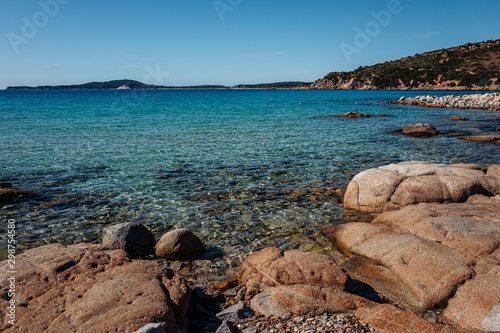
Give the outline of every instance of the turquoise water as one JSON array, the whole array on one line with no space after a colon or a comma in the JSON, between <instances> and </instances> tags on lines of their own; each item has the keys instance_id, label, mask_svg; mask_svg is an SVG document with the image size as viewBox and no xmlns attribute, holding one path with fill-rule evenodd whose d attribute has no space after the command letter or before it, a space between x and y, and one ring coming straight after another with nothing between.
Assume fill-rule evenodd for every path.
<instances>
[{"instance_id":1,"label":"turquoise water","mask_svg":"<svg viewBox=\"0 0 500 333\"><path fill-rule=\"evenodd\" d=\"M391 133L396 129L419 122L428 122L445 132L500 133L500 113L475 110L430 109L384 104L388 100L429 93L423 92L373 91L157 90L153 91L0 91L0 117L2 125L2 138L0 142L0 180L14 183L15 187L40 191L40 196L1 207L1 234L6 235L7 218L15 219L19 227L17 238L21 249L53 242L98 242L105 226L123 222L140 222L152 229L158 238L163 231L179 227L191 228L220 258L245 256L245 252L271 244L287 248L329 248L320 230L329 225L360 218L343 210L338 197L327 195L327 187L345 188L354 174L365 169L408 160L422 160L446 163L500 164L498 145L473 143L444 135L429 139L410 138ZM357 107L362 113L391 115L383 118L341 119L327 116L353 111ZM454 122L446 119L453 115L469 117L469 122Z\"/></svg>"}]
</instances>

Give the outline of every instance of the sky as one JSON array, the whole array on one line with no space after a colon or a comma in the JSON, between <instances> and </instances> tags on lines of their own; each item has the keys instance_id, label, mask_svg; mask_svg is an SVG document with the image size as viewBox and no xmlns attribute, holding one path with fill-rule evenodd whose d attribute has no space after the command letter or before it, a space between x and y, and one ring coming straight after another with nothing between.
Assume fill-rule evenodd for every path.
<instances>
[{"instance_id":1,"label":"sky","mask_svg":"<svg viewBox=\"0 0 500 333\"><path fill-rule=\"evenodd\" d=\"M151 84L174 86L211 84L228 85L288 81L314 81L333 71L349 71L357 68L416 54L463 44L500 38L500 0L459 1L411 0L359 0L355 1L315 0L304 1L288 0L146 0L139 1L108 0L0 0L0 90L8 86L73 84L120 79L132 79Z\"/></svg>"}]
</instances>

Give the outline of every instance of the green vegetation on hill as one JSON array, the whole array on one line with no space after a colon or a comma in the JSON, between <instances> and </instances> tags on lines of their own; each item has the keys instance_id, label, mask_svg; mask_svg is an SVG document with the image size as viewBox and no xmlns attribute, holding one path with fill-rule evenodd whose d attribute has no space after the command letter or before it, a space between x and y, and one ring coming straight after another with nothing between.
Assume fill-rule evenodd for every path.
<instances>
[{"instance_id":1,"label":"green vegetation on hill","mask_svg":"<svg viewBox=\"0 0 500 333\"><path fill-rule=\"evenodd\" d=\"M140 82L132 80L124 79L126 80L116 80L104 82L93 82L77 85L69 85L47 86L29 87L25 86L11 87L6 88L9 90L27 90L31 89L44 90L67 90L90 89L117 89L120 87L127 87L130 89L150 89L161 88L158 86L144 84Z\"/></svg>"},{"instance_id":2,"label":"green vegetation on hill","mask_svg":"<svg viewBox=\"0 0 500 333\"><path fill-rule=\"evenodd\" d=\"M287 89L294 88L305 85L306 84L310 84L310 83L294 81L288 81L286 82L269 83L257 84L242 84L234 86L233 88L243 88L262 89Z\"/></svg>"},{"instance_id":3,"label":"green vegetation on hill","mask_svg":"<svg viewBox=\"0 0 500 333\"><path fill-rule=\"evenodd\" d=\"M419 54L401 59L359 68L350 72L331 72L321 80L323 87L334 89L409 89L427 88L485 89L491 86L500 84L500 40L470 44Z\"/></svg>"},{"instance_id":4,"label":"green vegetation on hill","mask_svg":"<svg viewBox=\"0 0 500 333\"><path fill-rule=\"evenodd\" d=\"M247 85L240 84L233 87L229 87L220 85L208 85L186 86L162 86L145 84L138 81L124 79L126 80L116 80L104 82L93 82L77 85L38 86L37 87L21 86L12 86L7 88L7 90L85 90L108 89L220 89L239 88L268 89L282 89L293 88L307 84L311 84L304 82L283 82Z\"/></svg>"}]
</instances>

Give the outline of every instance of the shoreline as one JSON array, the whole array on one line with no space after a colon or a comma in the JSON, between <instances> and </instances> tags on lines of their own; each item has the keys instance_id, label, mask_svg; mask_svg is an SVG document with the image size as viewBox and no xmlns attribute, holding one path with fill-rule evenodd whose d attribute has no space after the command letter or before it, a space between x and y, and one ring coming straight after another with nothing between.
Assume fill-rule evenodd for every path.
<instances>
[{"instance_id":1,"label":"shoreline","mask_svg":"<svg viewBox=\"0 0 500 333\"><path fill-rule=\"evenodd\" d=\"M16 269L22 277L15 287L24 298L30 293L28 285L48 289L56 280L67 285L64 293L50 293L37 297L53 297L51 301L58 303L61 296L68 304L65 316L87 316L80 327L101 328L122 324L113 316L108 317L109 323L99 321L101 312L87 313L117 287L124 295L100 311L132 313L144 325L155 319L129 305L142 297L155 297L162 290L144 286L145 281L162 276L178 315L172 323L177 329L169 332L214 332L224 326L245 333L265 332L272 329L276 332L307 332L314 330L325 332L392 332L395 324L401 332L445 330L450 332L489 331L495 328L495 308L489 309L489 303L500 301L494 276L500 273L500 250L494 240L499 229L489 222L500 216L500 165L491 165L487 168L470 164L437 164L422 162L402 162L364 171L353 177L344 196L344 209L378 215L373 222L350 222L322 230L324 235L339 248L346 260L310 251L296 250L284 251L272 246L252 253L239 253L245 259L241 266L230 268L217 284L209 278L210 272L202 268L211 266L211 261L197 256L199 247L190 255L164 259L158 251L176 230L165 233L154 247L157 257L138 257L130 252L144 245L134 241L133 249L112 242L110 236L125 223L108 227L108 240L101 245L80 243L68 246L52 244L31 249L16 258ZM478 297L487 297L487 302L466 304L462 312L481 316L472 321L454 316L464 297L477 297L467 294L470 289L481 293ZM31 325L22 319L37 306L28 297L17 314L21 325ZM109 280L127 281L127 276L136 280L135 285L108 284ZM453 238L443 238L431 228L453 232ZM402 256L403 265L386 254L388 247L396 257ZM428 292L437 280L439 284L438 293ZM405 216L413 216L416 220L405 226ZM485 295L481 280L490 279ZM39 314L36 320L47 321L46 314ZM236 308L244 307L248 313L243 316ZM386 189L373 188L373 183L385 185ZM378 271L373 274L372 260L377 263ZM100 295L90 292L96 288L106 294ZM235 317L224 317L226 312L235 312ZM91 309L81 308L79 298ZM158 324L170 327L166 318ZM139 234L150 233L144 226ZM441 191L442 185L449 189L449 193ZM8 288L4 278L2 289ZM157 309L153 303L148 311ZM388 199L380 196L392 193ZM427 222L429 218L436 219L433 223ZM496 196L484 196L486 192ZM6 332L13 329L5 326Z\"/></svg>"},{"instance_id":2,"label":"shoreline","mask_svg":"<svg viewBox=\"0 0 500 333\"><path fill-rule=\"evenodd\" d=\"M402 97L398 100L387 103L390 104L411 105L430 108L443 108L466 109L477 109L495 111L500 111L500 93L493 92L495 93L477 94L470 94L450 95L438 97L439 96L420 96L409 98Z\"/></svg>"}]
</instances>

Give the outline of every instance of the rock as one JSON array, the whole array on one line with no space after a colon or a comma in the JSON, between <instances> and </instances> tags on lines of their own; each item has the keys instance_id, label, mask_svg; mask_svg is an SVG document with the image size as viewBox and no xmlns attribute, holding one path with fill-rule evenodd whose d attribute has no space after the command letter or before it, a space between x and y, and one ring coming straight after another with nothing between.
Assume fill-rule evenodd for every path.
<instances>
[{"instance_id":1,"label":"rock","mask_svg":"<svg viewBox=\"0 0 500 333\"><path fill-rule=\"evenodd\" d=\"M468 119L467 117L459 116L453 116L447 119L450 119L448 120L459 121L467 121Z\"/></svg>"},{"instance_id":2,"label":"rock","mask_svg":"<svg viewBox=\"0 0 500 333\"><path fill-rule=\"evenodd\" d=\"M232 324L227 321L223 321L223 322L219 327L216 332L217 333L235 333L237 332L235 328L234 328Z\"/></svg>"},{"instance_id":3,"label":"rock","mask_svg":"<svg viewBox=\"0 0 500 333\"><path fill-rule=\"evenodd\" d=\"M373 220L372 224L389 226L394 229L409 232L422 238L440 243L472 256L484 257L494 252L500 245L500 208L489 206L467 204L463 203L442 205L438 204L422 204L403 208L397 211L383 213Z\"/></svg>"},{"instance_id":4,"label":"rock","mask_svg":"<svg viewBox=\"0 0 500 333\"><path fill-rule=\"evenodd\" d=\"M423 107L440 107L451 108L474 109L480 109L496 111L500 110L500 93L488 93L486 94L468 94L466 95L462 94L459 96L451 95L438 97L436 96L419 96L412 98L408 98L395 100L390 104L396 104L415 105Z\"/></svg>"},{"instance_id":5,"label":"rock","mask_svg":"<svg viewBox=\"0 0 500 333\"><path fill-rule=\"evenodd\" d=\"M7 187L1 187L0 190L0 203L6 203L10 202L27 197L30 197L38 195L38 193L34 191L25 190L21 190L12 188L9 188L8 185L4 185Z\"/></svg>"},{"instance_id":6,"label":"rock","mask_svg":"<svg viewBox=\"0 0 500 333\"><path fill-rule=\"evenodd\" d=\"M475 194L500 195L500 177L492 175L486 175L480 171L454 167L447 165L413 161L389 165L364 171L356 175L348 186L344 198L344 208L352 209L370 213L378 213L390 210L396 210L409 205L430 202L444 203L453 202L465 202L469 197Z\"/></svg>"},{"instance_id":7,"label":"rock","mask_svg":"<svg viewBox=\"0 0 500 333\"><path fill-rule=\"evenodd\" d=\"M500 141L500 135L477 135L473 136L470 136L460 137L460 139L477 142L489 142Z\"/></svg>"},{"instance_id":8,"label":"rock","mask_svg":"<svg viewBox=\"0 0 500 333\"><path fill-rule=\"evenodd\" d=\"M252 293L252 287L248 288L249 285L258 287L303 284L329 286L335 287L343 289L345 285L348 281L348 277L342 269L337 265L333 259L327 256L297 250L285 252L275 247L270 247L250 255L245 261L242 266L240 278L240 282L247 285L247 295Z\"/></svg>"},{"instance_id":9,"label":"rock","mask_svg":"<svg viewBox=\"0 0 500 333\"><path fill-rule=\"evenodd\" d=\"M186 260L191 259L202 253L205 250L202 241L195 235L187 229L181 228L165 233L158 242L155 247L155 251L157 256L175 260Z\"/></svg>"},{"instance_id":10,"label":"rock","mask_svg":"<svg viewBox=\"0 0 500 333\"><path fill-rule=\"evenodd\" d=\"M288 310L282 305L277 301L275 299L275 291L263 291L254 296L251 300L251 307L260 314L261 314L267 317L274 316L281 317L285 317L291 314L292 312Z\"/></svg>"},{"instance_id":11,"label":"rock","mask_svg":"<svg viewBox=\"0 0 500 333\"><path fill-rule=\"evenodd\" d=\"M383 333L419 333L423 332L430 333L444 333L442 332L453 333L458 332L454 329L444 325L430 322L410 312L399 309L392 305L388 304L378 304L372 307L365 307L358 309L355 313L361 321L368 324L378 332Z\"/></svg>"},{"instance_id":12,"label":"rock","mask_svg":"<svg viewBox=\"0 0 500 333\"><path fill-rule=\"evenodd\" d=\"M489 197L482 195L473 195L468 199L466 203L472 205L479 205L492 206L500 208L500 196L490 197Z\"/></svg>"},{"instance_id":13,"label":"rock","mask_svg":"<svg viewBox=\"0 0 500 333\"><path fill-rule=\"evenodd\" d=\"M349 279L343 270L328 256L296 250L285 252L277 248L270 247L250 255L243 264L239 281L247 286L246 298L251 300L250 306L253 310L267 316L285 316L292 313L298 315L345 311L352 310L370 301L343 291Z\"/></svg>"},{"instance_id":14,"label":"rock","mask_svg":"<svg viewBox=\"0 0 500 333\"><path fill-rule=\"evenodd\" d=\"M12 183L4 182L0 182L0 188L12 188L13 186L13 184Z\"/></svg>"},{"instance_id":15,"label":"rock","mask_svg":"<svg viewBox=\"0 0 500 333\"><path fill-rule=\"evenodd\" d=\"M351 312L360 307L371 305L373 302L361 297L354 295L333 287L322 287L319 285L293 285L287 286L268 287L253 297L250 304L255 311L265 316L273 316L284 317L290 315L317 315L325 313Z\"/></svg>"},{"instance_id":16,"label":"rock","mask_svg":"<svg viewBox=\"0 0 500 333\"><path fill-rule=\"evenodd\" d=\"M354 112L348 112L344 114L335 116L335 117L344 118L361 118L380 117L384 117L388 116L386 114L382 114L378 116L374 115L366 114L362 114L356 111Z\"/></svg>"},{"instance_id":17,"label":"rock","mask_svg":"<svg viewBox=\"0 0 500 333\"><path fill-rule=\"evenodd\" d=\"M471 170L476 170L486 173L487 169L487 168L484 167L476 164L452 164L449 166L453 167L466 169Z\"/></svg>"},{"instance_id":18,"label":"rock","mask_svg":"<svg viewBox=\"0 0 500 333\"><path fill-rule=\"evenodd\" d=\"M189 289L184 280L159 263L145 260L131 260L124 250L109 250L102 246L79 244L66 247L59 244L52 244L26 251L16 257L16 301L17 301L15 330L5 320L0 323L1 332L134 332L152 321L169 328L169 332L183 332L186 328L186 317L189 300ZM8 262L3 260L0 264L0 284L1 292L6 294L9 288L8 273ZM0 298L0 315L5 318L8 301L4 298Z\"/></svg>"},{"instance_id":19,"label":"rock","mask_svg":"<svg viewBox=\"0 0 500 333\"><path fill-rule=\"evenodd\" d=\"M160 324L150 323L135 331L134 333L167 333L163 327Z\"/></svg>"},{"instance_id":20,"label":"rock","mask_svg":"<svg viewBox=\"0 0 500 333\"><path fill-rule=\"evenodd\" d=\"M487 174L490 175L500 176L500 165L490 165L487 170Z\"/></svg>"},{"instance_id":21,"label":"rock","mask_svg":"<svg viewBox=\"0 0 500 333\"><path fill-rule=\"evenodd\" d=\"M254 314L252 310L243 303L239 301L239 303L228 308L222 311L217 314L216 315L217 318L223 321L230 320L244 320L244 319L252 317Z\"/></svg>"},{"instance_id":22,"label":"rock","mask_svg":"<svg viewBox=\"0 0 500 333\"><path fill-rule=\"evenodd\" d=\"M418 312L437 306L451 296L459 284L465 282L474 272L470 266L474 263L473 258L442 244L418 237L410 233L391 229L386 226L382 226L365 223L349 223L338 226L335 235L335 241L340 250L350 257L344 266L351 277L359 280L371 286L378 292L398 304Z\"/></svg>"},{"instance_id":23,"label":"rock","mask_svg":"<svg viewBox=\"0 0 500 333\"><path fill-rule=\"evenodd\" d=\"M113 249L122 249L126 251L131 258L138 258L153 254L156 241L153 235L144 225L135 223L123 223L111 226L103 230L103 237L102 244Z\"/></svg>"},{"instance_id":24,"label":"rock","mask_svg":"<svg viewBox=\"0 0 500 333\"><path fill-rule=\"evenodd\" d=\"M496 331L500 331L500 265L494 269L485 274L479 274L473 279L466 282L458 291L456 296L450 300L447 308L443 313L443 317L452 324L467 330L482 330L490 332Z\"/></svg>"},{"instance_id":25,"label":"rock","mask_svg":"<svg viewBox=\"0 0 500 333\"><path fill-rule=\"evenodd\" d=\"M439 131L433 126L429 124L424 124L418 123L418 124L407 126L403 128L401 132L406 135L414 137L430 137L435 136L439 134Z\"/></svg>"}]
</instances>

